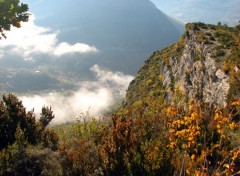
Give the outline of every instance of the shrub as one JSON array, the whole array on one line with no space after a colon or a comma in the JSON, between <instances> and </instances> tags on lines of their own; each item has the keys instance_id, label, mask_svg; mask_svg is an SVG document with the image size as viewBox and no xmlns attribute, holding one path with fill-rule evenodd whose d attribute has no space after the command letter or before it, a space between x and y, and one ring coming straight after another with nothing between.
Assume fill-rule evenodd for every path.
<instances>
[{"instance_id":1,"label":"shrub","mask_svg":"<svg viewBox=\"0 0 240 176\"><path fill-rule=\"evenodd\" d=\"M11 94L3 95L3 99L0 103L0 142L1 140L0 146L0 150L5 148L9 145L14 143L16 139L15 135L18 125L24 133L24 136L28 143L35 145L43 142L46 146L56 150L58 141L57 137L54 133L49 130L46 130L46 127L49 123L54 117L53 113L50 107L43 107L39 123L35 119L35 115L33 111L26 112L25 108L20 100L15 96Z\"/></svg>"},{"instance_id":2,"label":"shrub","mask_svg":"<svg viewBox=\"0 0 240 176\"><path fill-rule=\"evenodd\" d=\"M215 54L217 58L218 57L221 57L225 55L225 51L221 50L217 50Z\"/></svg>"},{"instance_id":3,"label":"shrub","mask_svg":"<svg viewBox=\"0 0 240 176\"><path fill-rule=\"evenodd\" d=\"M51 149L45 148L41 146L29 146L25 148L23 149L25 150L19 150L19 144L15 144L8 146L8 148L3 150L1 153L0 158L1 163L0 166L0 175L15 175L19 176L24 175L31 175L35 176L44 175L46 176L51 175L63 175L62 167L60 161L60 157L59 153L52 151ZM4 160L4 165L3 163Z\"/></svg>"}]
</instances>

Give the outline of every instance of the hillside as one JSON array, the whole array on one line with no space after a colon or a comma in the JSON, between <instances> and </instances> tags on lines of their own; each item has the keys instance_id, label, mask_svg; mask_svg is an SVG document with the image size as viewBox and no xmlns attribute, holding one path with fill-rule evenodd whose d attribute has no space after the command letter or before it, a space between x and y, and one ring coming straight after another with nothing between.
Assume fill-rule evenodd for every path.
<instances>
[{"instance_id":1,"label":"hillside","mask_svg":"<svg viewBox=\"0 0 240 176\"><path fill-rule=\"evenodd\" d=\"M161 98L169 104L176 103L175 101L177 98L182 102L188 102L191 100L195 100L198 102L202 102L219 107L225 107L229 102L240 99L240 47L239 36L240 26L233 27L209 25L201 23L194 23L192 24L187 24L185 33L177 43L160 51L156 51L147 59L135 78L131 83L127 92L126 101L125 105L130 106L138 101L146 101L152 98L157 99Z\"/></svg>"},{"instance_id":2,"label":"hillside","mask_svg":"<svg viewBox=\"0 0 240 176\"><path fill-rule=\"evenodd\" d=\"M138 163L144 163L144 169L138 165L139 172L133 168L125 170L134 172L134 175L183 175L205 175L232 174L238 175L240 171L240 69L240 26L232 27L217 25L210 25L202 23L186 24L186 32L178 42L160 51L156 51L147 59L135 78L130 84L124 101L118 117L112 119L113 126L109 135L122 141L125 144L119 144L113 141L108 143L130 148L120 150L125 154L131 153L133 160L130 159L124 164L134 166ZM128 130L125 134L122 130Z\"/></svg>"}]
</instances>

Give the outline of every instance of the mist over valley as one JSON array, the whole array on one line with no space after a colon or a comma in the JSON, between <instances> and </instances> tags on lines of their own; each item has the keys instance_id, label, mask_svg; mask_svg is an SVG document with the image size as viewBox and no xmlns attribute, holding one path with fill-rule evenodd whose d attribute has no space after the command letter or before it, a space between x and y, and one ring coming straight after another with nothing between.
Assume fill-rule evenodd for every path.
<instances>
[{"instance_id":1,"label":"mist over valley","mask_svg":"<svg viewBox=\"0 0 240 176\"><path fill-rule=\"evenodd\" d=\"M28 110L34 108L36 112L40 112L40 107L44 105L52 106L57 118L63 122L65 117L67 121L72 118L70 112L73 114L89 111L95 115L107 110L112 103L116 102L121 103L124 97L129 83L137 72L148 56L155 50L161 49L178 40L183 32L184 28L183 24L169 17L158 9L151 1L147 0L116 1L106 0L101 1L93 0L89 1L79 0L73 0L70 4L67 0L57 1L25 1L29 4L31 15L29 22L23 23L20 29L13 29L7 34L8 38L0 43L0 66L1 70L0 81L0 90L2 94L8 92L16 93L20 96Z\"/></svg>"}]
</instances>

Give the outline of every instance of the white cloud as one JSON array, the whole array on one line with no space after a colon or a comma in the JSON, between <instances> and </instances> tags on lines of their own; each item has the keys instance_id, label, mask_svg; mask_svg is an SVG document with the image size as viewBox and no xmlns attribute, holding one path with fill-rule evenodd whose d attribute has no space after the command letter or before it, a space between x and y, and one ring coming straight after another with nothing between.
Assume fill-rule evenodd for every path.
<instances>
[{"instance_id":1,"label":"white cloud","mask_svg":"<svg viewBox=\"0 0 240 176\"><path fill-rule=\"evenodd\" d=\"M132 76L128 75L124 75L124 74L120 72L116 72L114 73L110 71L104 70L100 67L98 65L94 65L90 70L94 72L100 83L101 82L103 84L107 84L111 83L111 85L114 84L118 86L115 86L121 89L125 88L133 78Z\"/></svg>"},{"instance_id":2,"label":"white cloud","mask_svg":"<svg viewBox=\"0 0 240 176\"><path fill-rule=\"evenodd\" d=\"M2 55L3 51L8 51L4 53L9 53L14 54L24 57L22 58L30 58L35 55L40 54L45 54L52 55L57 57L61 57L63 55L68 54L72 54L77 53L75 54L92 53L98 51L96 47L81 43L76 43L72 45L66 42L58 42L58 36L61 31L53 31L52 29L39 26L36 25L34 21L35 21L34 15L32 15L28 23L23 23L21 28L17 29L18 28L12 28L12 31L6 32L7 38L6 40L2 40L0 44L0 54L1 52L0 58L6 55Z\"/></svg>"},{"instance_id":3,"label":"white cloud","mask_svg":"<svg viewBox=\"0 0 240 176\"><path fill-rule=\"evenodd\" d=\"M61 56L66 54L77 53L87 53L96 52L98 51L96 47L90 46L86 44L81 43L77 43L73 45L71 45L65 42L61 42L63 43L58 44L53 53L56 56Z\"/></svg>"},{"instance_id":4,"label":"white cloud","mask_svg":"<svg viewBox=\"0 0 240 176\"><path fill-rule=\"evenodd\" d=\"M34 112L39 115L43 106L51 106L55 116L53 123L64 123L64 122L76 120L75 118L82 113L84 113L89 110L92 115L96 116L100 115L102 111L108 107L113 101L111 93L107 88L96 88L95 90L91 91L83 87L76 92L70 96L65 96L59 93L53 92L55 93L50 93L42 95L27 96L19 97L22 101L24 106L29 110L34 108Z\"/></svg>"},{"instance_id":5,"label":"white cloud","mask_svg":"<svg viewBox=\"0 0 240 176\"><path fill-rule=\"evenodd\" d=\"M95 81L86 81L81 83L81 86L78 91L75 92L70 95L64 95L60 93L55 92L46 94L30 96L26 96L20 97L25 107L29 110L34 109L37 114L39 114L43 105L52 106L55 116L53 123L62 123L75 120L76 116L89 110L90 114L96 117L96 118L102 115L102 113L110 107L117 99L125 97L125 90L127 89L129 82L134 78L129 75L125 75L120 72L116 72L116 73L102 69L97 64L90 69L95 73L97 80Z\"/></svg>"}]
</instances>

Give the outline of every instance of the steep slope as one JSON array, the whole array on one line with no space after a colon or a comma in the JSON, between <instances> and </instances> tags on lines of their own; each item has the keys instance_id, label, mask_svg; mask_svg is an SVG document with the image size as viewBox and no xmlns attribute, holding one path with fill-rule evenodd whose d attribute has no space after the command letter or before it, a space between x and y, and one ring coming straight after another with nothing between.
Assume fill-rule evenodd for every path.
<instances>
[{"instance_id":1,"label":"steep slope","mask_svg":"<svg viewBox=\"0 0 240 176\"><path fill-rule=\"evenodd\" d=\"M240 26L232 27L208 25L201 23L186 24L186 32L179 41L179 42L161 51L157 51L148 59L140 70L135 80L133 80L129 87L125 105L130 105L136 103L136 101L144 101L152 97L156 98L161 97L170 104L177 100L181 102L188 102L188 100L194 100L221 107L226 106L229 101L238 100L240 97L240 44L239 40L240 36Z\"/></svg>"},{"instance_id":2,"label":"steep slope","mask_svg":"<svg viewBox=\"0 0 240 176\"><path fill-rule=\"evenodd\" d=\"M202 23L186 24L186 32L178 43L159 51L154 52L151 57L147 59L137 76L131 83L128 89L125 101L120 111L112 117L111 121L112 125L105 130L111 131L104 134L103 151L109 162L107 164L113 163L114 159L118 161L113 167L105 167L111 172L125 172L125 175L183 175L228 175L240 175L240 97L240 26L233 27L208 25Z\"/></svg>"}]
</instances>

